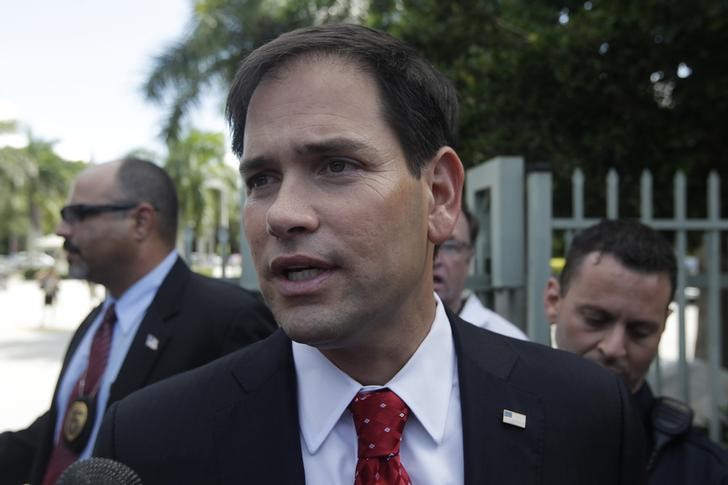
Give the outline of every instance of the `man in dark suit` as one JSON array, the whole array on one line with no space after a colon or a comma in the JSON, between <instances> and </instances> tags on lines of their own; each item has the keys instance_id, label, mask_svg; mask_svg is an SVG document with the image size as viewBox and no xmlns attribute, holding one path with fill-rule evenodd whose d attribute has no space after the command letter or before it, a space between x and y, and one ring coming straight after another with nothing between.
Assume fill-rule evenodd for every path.
<instances>
[{"instance_id":1,"label":"man in dark suit","mask_svg":"<svg viewBox=\"0 0 728 485\"><path fill-rule=\"evenodd\" d=\"M61 212L63 218L56 232L65 238L71 274L103 285L109 290L106 300L87 317L73 336L65 357L50 409L25 430L0 434L0 484L52 483L70 462L90 455L104 410L110 404L140 388L185 370L192 369L267 336L276 327L272 315L255 295L233 285L192 273L174 249L177 226L177 198L172 182L164 170L149 162L135 159L125 159L90 167L80 175L74 185L69 203ZM97 386L87 385L96 344L95 336L103 326L103 317L111 306L117 318L110 328L108 350Z\"/></svg>"},{"instance_id":2,"label":"man in dark suit","mask_svg":"<svg viewBox=\"0 0 728 485\"><path fill-rule=\"evenodd\" d=\"M580 232L572 241L560 279L551 278L544 293L545 310L556 331L555 340L559 348L578 354L611 370L622 377L633 394L643 421L647 439L649 483L656 485L728 485L728 452L692 426L692 412L687 405L674 399L654 396L646 379L650 365L655 358L670 310L669 305L675 292L677 275L677 261L671 244L659 233L638 221L628 220L605 220ZM685 425L666 433L664 425L655 422L656 415L685 418Z\"/></svg>"},{"instance_id":3,"label":"man in dark suit","mask_svg":"<svg viewBox=\"0 0 728 485\"><path fill-rule=\"evenodd\" d=\"M143 390L115 404L107 413L94 453L126 463L147 483L256 483L577 484L634 484L644 480L640 430L628 405L629 393L618 378L569 354L501 336L465 323L447 311L433 290L432 264L435 245L448 240L460 212L464 170L454 149L458 105L452 84L407 46L386 34L355 25L328 25L289 32L256 50L242 62L229 95L227 109L247 194L243 218L262 291L282 329L265 340L201 368Z\"/></svg>"}]
</instances>

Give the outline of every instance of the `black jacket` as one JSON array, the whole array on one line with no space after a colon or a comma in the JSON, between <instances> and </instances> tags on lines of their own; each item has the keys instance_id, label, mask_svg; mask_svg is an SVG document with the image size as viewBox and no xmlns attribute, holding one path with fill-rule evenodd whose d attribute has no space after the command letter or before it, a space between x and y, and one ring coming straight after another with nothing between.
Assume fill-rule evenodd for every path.
<instances>
[{"instance_id":1,"label":"black jacket","mask_svg":"<svg viewBox=\"0 0 728 485\"><path fill-rule=\"evenodd\" d=\"M728 452L712 441L702 432L692 426L686 433L673 439L659 453L649 474L649 485L728 485ZM654 444L651 414L655 399L648 384L646 382L634 396L643 418L648 448L651 451Z\"/></svg>"},{"instance_id":2,"label":"black jacket","mask_svg":"<svg viewBox=\"0 0 728 485\"><path fill-rule=\"evenodd\" d=\"M537 344L512 339L478 328L450 314L457 360L462 418L465 485L633 485L646 483L641 425L626 387L614 374L578 356ZM297 385L290 340L280 329L269 338L202 367L141 390L115 404L107 411L93 454L123 462L138 473L144 482L157 485L266 483L292 485L305 483L297 404ZM503 412L507 409L528 415L524 429L503 423Z\"/></svg>"},{"instance_id":3,"label":"black jacket","mask_svg":"<svg viewBox=\"0 0 728 485\"><path fill-rule=\"evenodd\" d=\"M144 316L115 381L111 386L107 406L138 389L181 372L197 367L267 336L276 328L273 316L256 295L234 285L193 273L179 257L163 282ZM57 385L50 409L36 420L30 427L20 431L0 433L0 485L15 485L29 481L34 484L41 482L53 444L53 436L57 416L56 401ZM101 308L97 307L87 316L73 336L66 353L61 372L62 376L71 357ZM159 341L157 351L145 346L147 334L153 334Z\"/></svg>"}]
</instances>

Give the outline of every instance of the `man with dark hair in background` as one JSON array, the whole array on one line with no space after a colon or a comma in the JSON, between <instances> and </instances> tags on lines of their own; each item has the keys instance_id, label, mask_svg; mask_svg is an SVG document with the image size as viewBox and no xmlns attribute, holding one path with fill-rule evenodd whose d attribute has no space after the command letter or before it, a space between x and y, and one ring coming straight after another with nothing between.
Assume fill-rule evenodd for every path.
<instances>
[{"instance_id":1,"label":"man with dark hair in background","mask_svg":"<svg viewBox=\"0 0 728 485\"><path fill-rule=\"evenodd\" d=\"M281 328L269 338L208 365L139 391L109 408L94 453L127 464L148 484L210 483L325 484L485 484L642 484L641 429L628 404L629 393L617 377L568 353L487 332L452 315L433 291L433 247L449 238L460 211L464 171L455 149L457 98L451 83L406 44L384 33L356 25L327 25L294 30L253 51L242 63L229 94L227 110L247 195L243 219L261 289Z\"/></svg>"},{"instance_id":2,"label":"man with dark hair in background","mask_svg":"<svg viewBox=\"0 0 728 485\"><path fill-rule=\"evenodd\" d=\"M651 363L656 355L676 285L677 264L672 246L662 235L637 221L623 220L606 220L584 230L573 239L566 258L566 263L559 279L550 278L545 291L545 309L550 322L556 326L555 337L558 348L581 355L613 371L621 377L633 393L642 415L647 436L650 483L657 485L687 484L694 485L728 483L728 454L691 425L692 411L684 404L671 399L654 397L645 379ZM670 434L654 420L667 415L682 416L686 419L683 429Z\"/></svg>"},{"instance_id":3,"label":"man with dark hair in background","mask_svg":"<svg viewBox=\"0 0 728 485\"><path fill-rule=\"evenodd\" d=\"M518 339L528 340L523 331L500 315L484 306L473 292L465 288L465 284L474 256L474 244L477 239L479 225L477 220L465 205L461 209L461 214L449 239L439 245L434 262L434 289L445 304L462 319L482 328Z\"/></svg>"},{"instance_id":4,"label":"man with dark hair in background","mask_svg":"<svg viewBox=\"0 0 728 485\"><path fill-rule=\"evenodd\" d=\"M34 484L54 484L62 471L75 460L90 456L103 414L108 405L137 389L185 370L191 369L267 336L276 327L272 315L253 294L233 285L192 273L174 249L177 231L178 201L173 183L165 171L151 162L130 158L88 167L76 180L68 204L61 211L62 218L56 233L65 238L70 275L104 285L108 296L82 323L71 340L49 410L25 430L0 434L0 483L13 485L29 481Z\"/></svg>"}]
</instances>

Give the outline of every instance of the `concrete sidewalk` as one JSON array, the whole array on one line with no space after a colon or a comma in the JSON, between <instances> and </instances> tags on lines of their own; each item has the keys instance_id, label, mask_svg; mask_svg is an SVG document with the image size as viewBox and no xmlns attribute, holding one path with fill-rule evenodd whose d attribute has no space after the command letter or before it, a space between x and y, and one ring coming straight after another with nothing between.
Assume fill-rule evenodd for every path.
<instances>
[{"instance_id":1,"label":"concrete sidewalk","mask_svg":"<svg viewBox=\"0 0 728 485\"><path fill-rule=\"evenodd\" d=\"M48 409L65 350L74 330L103 295L103 289L98 287L96 299L91 296L88 284L84 281L74 280L62 280L55 305L44 314L43 294L37 282L23 280L18 277L11 277L4 288L0 289L0 387L3 391L0 401L0 431L23 428Z\"/></svg>"}]
</instances>

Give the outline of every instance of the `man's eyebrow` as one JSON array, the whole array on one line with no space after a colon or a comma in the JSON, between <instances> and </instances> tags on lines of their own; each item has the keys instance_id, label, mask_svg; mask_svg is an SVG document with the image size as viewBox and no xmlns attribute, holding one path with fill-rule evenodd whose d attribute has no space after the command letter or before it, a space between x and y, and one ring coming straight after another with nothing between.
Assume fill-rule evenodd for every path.
<instances>
[{"instance_id":1,"label":"man's eyebrow","mask_svg":"<svg viewBox=\"0 0 728 485\"><path fill-rule=\"evenodd\" d=\"M341 153L342 154L355 152L367 148L367 145L363 142L349 138L343 137L335 137L314 142L306 143L294 148L297 155L303 156L310 155L333 154ZM270 164L271 160L265 156L261 156L243 160L239 163L239 171L241 175L258 171Z\"/></svg>"},{"instance_id":2,"label":"man's eyebrow","mask_svg":"<svg viewBox=\"0 0 728 485\"><path fill-rule=\"evenodd\" d=\"M589 303L585 303L577 306L578 311L582 312L593 312L598 314L601 316L605 316L613 319L613 315L610 312L603 308Z\"/></svg>"},{"instance_id":3,"label":"man's eyebrow","mask_svg":"<svg viewBox=\"0 0 728 485\"><path fill-rule=\"evenodd\" d=\"M246 174L258 171L263 167L267 165L269 161L266 157L256 157L251 159L241 160L239 164L239 172L243 177Z\"/></svg>"},{"instance_id":4,"label":"man's eyebrow","mask_svg":"<svg viewBox=\"0 0 728 485\"><path fill-rule=\"evenodd\" d=\"M652 328L656 329L660 327L660 323L654 320L646 319L638 319L632 320L627 321L627 325L632 326L639 326Z\"/></svg>"},{"instance_id":5,"label":"man's eyebrow","mask_svg":"<svg viewBox=\"0 0 728 485\"><path fill-rule=\"evenodd\" d=\"M301 155L310 154L321 154L358 151L366 147L366 144L360 141L344 137L337 137L304 144L296 149L296 153Z\"/></svg>"}]
</instances>

